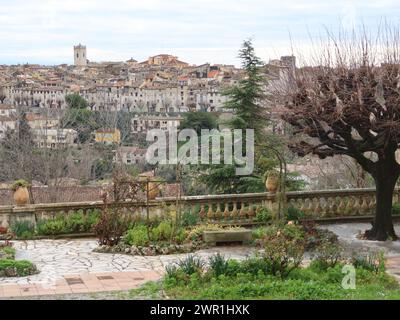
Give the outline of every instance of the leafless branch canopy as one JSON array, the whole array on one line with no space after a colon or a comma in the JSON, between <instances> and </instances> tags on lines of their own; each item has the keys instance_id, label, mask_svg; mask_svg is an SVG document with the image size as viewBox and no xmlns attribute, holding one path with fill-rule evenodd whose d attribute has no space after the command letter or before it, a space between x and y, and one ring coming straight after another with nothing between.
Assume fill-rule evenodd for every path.
<instances>
[{"instance_id":1,"label":"leafless branch canopy","mask_svg":"<svg viewBox=\"0 0 400 320\"><path fill-rule=\"evenodd\" d=\"M319 54L318 63L313 66L300 68L296 76L296 88L290 93L286 105L286 112L282 117L295 128L294 134L302 137L301 141L291 144L291 149L301 156L312 152L322 158L338 154L347 155L356 159L367 172L373 171L374 163L365 153L372 152L376 153L380 161L397 150L400 136L400 67L399 34L398 29L386 25L375 37L368 35L366 31L354 32L348 37L341 34L336 38L328 33L329 42Z\"/></svg>"}]
</instances>

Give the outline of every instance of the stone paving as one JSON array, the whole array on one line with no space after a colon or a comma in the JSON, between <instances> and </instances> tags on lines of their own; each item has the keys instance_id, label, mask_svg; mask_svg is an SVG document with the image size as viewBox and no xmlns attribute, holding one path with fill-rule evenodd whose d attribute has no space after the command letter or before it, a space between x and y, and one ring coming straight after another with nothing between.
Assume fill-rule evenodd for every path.
<instances>
[{"instance_id":1,"label":"stone paving","mask_svg":"<svg viewBox=\"0 0 400 320\"><path fill-rule=\"evenodd\" d=\"M370 241L357 239L357 234L371 228L371 224L365 223L350 223L346 224L335 224L322 226L337 234L339 239L344 245L344 246L348 251L367 250L384 250L386 259L386 271L393 276L400 282L400 241ZM396 234L400 236L400 224L396 224L395 227Z\"/></svg>"},{"instance_id":2,"label":"stone paving","mask_svg":"<svg viewBox=\"0 0 400 320\"><path fill-rule=\"evenodd\" d=\"M120 290L127 290L137 287L145 281L154 280L161 278L166 265L177 262L188 254L178 254L159 256L134 256L121 254L97 253L92 251L97 245L97 241L93 239L78 239L76 240L40 240L14 241L14 246L17 250L16 259L27 259L36 264L41 273L26 277L0 278L0 297L24 295L64 293L73 292L90 292ZM206 257L218 252L224 254L227 258L244 259L254 251L250 248L241 246L221 247L201 250L195 253L200 257Z\"/></svg>"},{"instance_id":3,"label":"stone paving","mask_svg":"<svg viewBox=\"0 0 400 320\"><path fill-rule=\"evenodd\" d=\"M11 278L0 278L0 298L76 293L98 292L127 290L135 288L147 281L161 279L166 265L177 262L188 254L179 254L159 256L134 256L121 254L97 253L92 251L97 245L96 239L77 239L75 240L42 240L14 241L14 246L17 250L16 259L27 259L36 264L41 273L32 276ZM338 234L339 240L352 250L365 249L383 249L388 257L387 266L388 271L400 280L400 241L393 242L389 241L383 242L359 240L355 237L358 232L370 228L370 224L362 223L353 223L351 224L343 224L325 225L324 227ZM242 260L253 253L254 249L242 246L218 247L197 251L196 255L204 258L218 252L222 253L228 258ZM396 225L396 231L400 235L400 225Z\"/></svg>"},{"instance_id":4,"label":"stone paving","mask_svg":"<svg viewBox=\"0 0 400 320\"><path fill-rule=\"evenodd\" d=\"M400 256L400 241L373 241L363 240L357 239L357 234L371 228L371 224L365 223L348 223L346 224L338 224L324 225L320 228L325 228L333 232L338 235L340 241L346 245L344 246L352 250L365 249L381 250L385 251L385 255L388 257L393 257ZM400 224L395 225L395 230L398 235L400 235Z\"/></svg>"}]
</instances>

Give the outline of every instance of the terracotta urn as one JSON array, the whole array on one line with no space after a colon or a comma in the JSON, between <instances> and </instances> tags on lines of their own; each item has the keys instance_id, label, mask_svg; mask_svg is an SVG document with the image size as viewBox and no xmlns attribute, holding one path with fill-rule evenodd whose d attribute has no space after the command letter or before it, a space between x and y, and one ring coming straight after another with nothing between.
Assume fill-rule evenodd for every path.
<instances>
[{"instance_id":1,"label":"terracotta urn","mask_svg":"<svg viewBox=\"0 0 400 320\"><path fill-rule=\"evenodd\" d=\"M277 191L279 183L279 176L275 174L269 174L266 181L266 187L268 191L274 193Z\"/></svg>"},{"instance_id":2,"label":"terracotta urn","mask_svg":"<svg viewBox=\"0 0 400 320\"><path fill-rule=\"evenodd\" d=\"M149 182L148 185L149 190L148 195L148 199L150 200L154 200L159 194L159 188L158 184L151 182Z\"/></svg>"},{"instance_id":3,"label":"terracotta urn","mask_svg":"<svg viewBox=\"0 0 400 320\"><path fill-rule=\"evenodd\" d=\"M17 205L21 206L25 205L29 203L29 193L27 188L25 187L18 187L14 192L13 196L14 200Z\"/></svg>"}]
</instances>

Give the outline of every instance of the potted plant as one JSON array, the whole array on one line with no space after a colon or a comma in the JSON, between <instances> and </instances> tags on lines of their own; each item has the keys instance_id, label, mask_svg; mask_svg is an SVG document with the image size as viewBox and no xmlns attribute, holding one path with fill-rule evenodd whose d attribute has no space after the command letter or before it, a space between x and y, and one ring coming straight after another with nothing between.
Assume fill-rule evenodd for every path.
<instances>
[{"instance_id":1,"label":"potted plant","mask_svg":"<svg viewBox=\"0 0 400 320\"><path fill-rule=\"evenodd\" d=\"M148 199L150 200L154 200L159 194L160 190L159 186L160 182L154 182L157 180L153 173L144 173L139 175L139 181L147 182L148 183L144 184L144 188L145 192L147 192L146 188L148 187Z\"/></svg>"},{"instance_id":2,"label":"potted plant","mask_svg":"<svg viewBox=\"0 0 400 320\"><path fill-rule=\"evenodd\" d=\"M21 180L17 180L12 184L11 188L14 192L13 196L14 200L17 205L24 205L28 204L29 200L29 195L28 188L30 185L27 181L20 179Z\"/></svg>"},{"instance_id":3,"label":"potted plant","mask_svg":"<svg viewBox=\"0 0 400 320\"><path fill-rule=\"evenodd\" d=\"M272 170L268 172L268 173L266 181L266 187L269 192L275 193L277 190L279 185L279 181L280 173L274 170Z\"/></svg>"},{"instance_id":4,"label":"potted plant","mask_svg":"<svg viewBox=\"0 0 400 320\"><path fill-rule=\"evenodd\" d=\"M148 185L149 190L148 194L149 200L153 200L159 195L160 189L160 183L158 182L149 182Z\"/></svg>"}]
</instances>

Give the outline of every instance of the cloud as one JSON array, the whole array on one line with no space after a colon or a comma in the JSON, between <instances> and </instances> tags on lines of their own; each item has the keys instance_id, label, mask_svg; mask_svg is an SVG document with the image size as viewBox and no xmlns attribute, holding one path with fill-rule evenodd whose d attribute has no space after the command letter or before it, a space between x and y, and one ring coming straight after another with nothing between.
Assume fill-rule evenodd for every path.
<instances>
[{"instance_id":1,"label":"cloud","mask_svg":"<svg viewBox=\"0 0 400 320\"><path fill-rule=\"evenodd\" d=\"M398 22L400 7L395 0L376 1L346 0L331 1L303 0L292 1L288 0L273 1L269 0L167 0L77 0L60 1L56 0L39 0L35 1L21 0L10 1L0 0L0 40L2 47L0 54L0 63L34 62L47 64L62 63L72 63L72 46L80 42L87 45L89 60L125 60L133 57L138 60L145 60L149 55L157 54L158 50L176 54L186 61L199 64L207 61L213 63L237 63L237 52L243 39L253 36L265 60L269 54L290 50L289 33L297 41L301 42L307 40L310 32L313 36L318 35L323 26L334 27L341 23L349 29L362 22L372 27L383 16Z\"/></svg>"}]
</instances>

